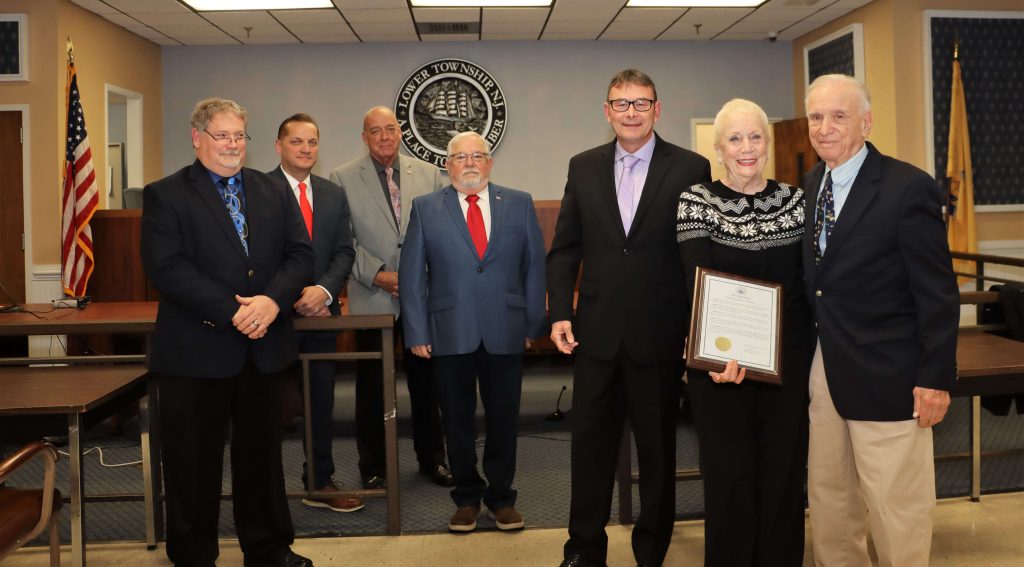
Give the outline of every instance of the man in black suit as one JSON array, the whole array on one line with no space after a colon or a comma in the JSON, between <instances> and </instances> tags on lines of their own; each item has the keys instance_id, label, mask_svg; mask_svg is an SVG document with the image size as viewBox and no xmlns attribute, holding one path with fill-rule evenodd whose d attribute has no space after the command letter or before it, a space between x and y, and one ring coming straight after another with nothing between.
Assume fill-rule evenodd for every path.
<instances>
[{"instance_id":1,"label":"man in black suit","mask_svg":"<svg viewBox=\"0 0 1024 567\"><path fill-rule=\"evenodd\" d=\"M298 205L313 246L314 258L313 278L303 289L293 308L299 315L306 317L323 317L340 314L339 295L350 273L355 255L350 227L350 213L346 198L338 185L311 173L318 156L319 128L311 116L299 113L289 117L280 124L274 148L281 159L280 166L267 174L285 181ZM311 361L309 365L310 401L314 479L314 490L334 494L340 491L331 479L335 470L332 453L334 393L336 365L333 361ZM312 332L297 333L299 351L303 353L336 353L336 332ZM360 498L333 495L303 499L304 504L340 512L354 512L364 507ZM309 483L304 472L303 484Z\"/></svg>"},{"instance_id":2,"label":"man in black suit","mask_svg":"<svg viewBox=\"0 0 1024 567\"><path fill-rule=\"evenodd\" d=\"M653 81L641 71L630 69L619 72L610 82L603 110L616 135L616 140L572 157L547 267L552 342L565 354L575 353L572 419L572 490L568 541L565 545L563 567L604 566L607 553L607 537L604 531L610 512L610 500L623 425L627 415L633 430L639 460L641 512L633 531L633 551L639 565L661 565L670 542L675 514L675 426L683 349L690 310L675 235L675 217L679 193L687 186L710 180L710 163L701 156L661 140L652 130L662 111ZM573 319L573 293L582 260L578 304Z\"/></svg>"},{"instance_id":3,"label":"man in black suit","mask_svg":"<svg viewBox=\"0 0 1024 567\"><path fill-rule=\"evenodd\" d=\"M869 531L881 565L928 565L935 500L932 426L943 419L956 378L955 363L959 300L942 218L940 190L931 176L911 165L882 154L866 140L872 124L869 94L861 82L845 75L825 75L810 84L805 101L811 142L823 161L805 176L806 208L803 254L807 297L815 312L818 342L810 374L810 427L808 492L814 557L817 565L871 566L866 544Z\"/></svg>"},{"instance_id":4,"label":"man in black suit","mask_svg":"<svg viewBox=\"0 0 1024 567\"><path fill-rule=\"evenodd\" d=\"M147 276L161 296L152 344L149 369L159 376L160 418L167 510L167 555L176 566L214 566L218 555L218 524L224 443L230 425L233 505L237 533L247 566L310 567L313 562L290 551L294 536L284 485L281 456L281 395L287 366L296 359L296 345L290 313L292 304L312 275L313 257L310 242L295 202L281 184L260 172L242 167L249 137L245 131L247 112L233 101L213 97L197 103L191 119L191 139L198 159L191 165L145 187L140 254Z\"/></svg>"}]
</instances>

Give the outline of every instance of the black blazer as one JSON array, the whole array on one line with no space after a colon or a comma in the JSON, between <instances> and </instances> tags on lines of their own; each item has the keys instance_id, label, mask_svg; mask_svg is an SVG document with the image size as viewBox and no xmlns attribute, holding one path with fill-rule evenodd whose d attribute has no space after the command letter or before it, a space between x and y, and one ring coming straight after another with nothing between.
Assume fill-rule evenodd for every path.
<instances>
[{"instance_id":1,"label":"black blazer","mask_svg":"<svg viewBox=\"0 0 1024 567\"><path fill-rule=\"evenodd\" d=\"M814 238L815 204L825 167L822 161L804 177L806 200L803 260L808 301L813 306L830 393L839 414L846 419L878 421L911 420L914 386L950 390L956 381L955 359L960 296L952 267L942 215L940 188L928 174L909 164L881 154L868 142L868 153L841 211L820 264L814 264Z\"/></svg>"},{"instance_id":2,"label":"black blazer","mask_svg":"<svg viewBox=\"0 0 1024 567\"><path fill-rule=\"evenodd\" d=\"M297 354L290 309L302 288L311 278L313 264L312 249L294 197L277 181L260 172L244 167L241 173L245 193L250 255L246 255L222 200L205 167L198 161L145 187L140 254L148 278L161 294L150 360L150 370L178 377L229 377L239 373L249 355L259 372L278 372L294 360ZM268 295L282 310L264 337L255 341L235 330L230 320L240 307L233 296Z\"/></svg>"},{"instance_id":3,"label":"black blazer","mask_svg":"<svg viewBox=\"0 0 1024 567\"><path fill-rule=\"evenodd\" d=\"M324 178L310 174L310 183L313 195L313 237L312 242L314 259L312 284L321 286L328 290L334 300L328 307L333 316L340 314L340 294L351 272L355 256L350 223L351 215L347 199L339 186ZM294 195L281 168L278 167L268 172L270 176L283 181L289 195L294 199Z\"/></svg>"},{"instance_id":4,"label":"black blazer","mask_svg":"<svg viewBox=\"0 0 1024 567\"><path fill-rule=\"evenodd\" d=\"M614 170L615 141L574 156L570 162L567 181L551 249L547 257L547 283L551 321L573 320L573 291L579 274L579 295L573 329L581 353L602 360L612 359L622 344L632 359L642 363L661 362L680 358L688 325L689 302L676 242L675 220L679 194L687 187L710 179L710 164L706 158L657 138L651 163L630 233L626 235L622 226L615 193Z\"/></svg>"}]
</instances>

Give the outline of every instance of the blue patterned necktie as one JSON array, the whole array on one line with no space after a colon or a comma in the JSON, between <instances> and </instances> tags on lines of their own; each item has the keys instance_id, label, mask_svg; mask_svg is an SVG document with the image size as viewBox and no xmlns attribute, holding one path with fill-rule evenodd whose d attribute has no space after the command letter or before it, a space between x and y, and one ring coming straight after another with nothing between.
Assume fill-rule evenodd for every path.
<instances>
[{"instance_id":1,"label":"blue patterned necktie","mask_svg":"<svg viewBox=\"0 0 1024 567\"><path fill-rule=\"evenodd\" d=\"M817 201L814 232L815 246L815 258L816 264L820 263L824 250L822 243L822 235L824 232L824 238L826 243L832 232L835 222L835 217L833 195L833 186L831 172L828 172L820 195Z\"/></svg>"},{"instance_id":2,"label":"blue patterned necktie","mask_svg":"<svg viewBox=\"0 0 1024 567\"><path fill-rule=\"evenodd\" d=\"M246 254L249 254L247 239L248 235L248 227L241 201L241 197L239 193L238 180L233 177L224 177L218 183L218 190L224 202L232 222L238 234Z\"/></svg>"}]
</instances>

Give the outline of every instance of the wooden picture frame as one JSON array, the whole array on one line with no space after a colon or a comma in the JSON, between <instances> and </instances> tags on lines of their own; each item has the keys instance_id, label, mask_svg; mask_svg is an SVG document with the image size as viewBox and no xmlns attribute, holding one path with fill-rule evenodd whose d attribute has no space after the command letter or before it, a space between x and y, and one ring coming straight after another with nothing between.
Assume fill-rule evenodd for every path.
<instances>
[{"instance_id":1,"label":"wooden picture frame","mask_svg":"<svg viewBox=\"0 0 1024 567\"><path fill-rule=\"evenodd\" d=\"M808 86L818 76L826 74L837 73L851 75L864 83L865 79L863 25L859 23L854 23L828 35L805 46L803 50L804 62L804 86Z\"/></svg>"},{"instance_id":2,"label":"wooden picture frame","mask_svg":"<svg viewBox=\"0 0 1024 567\"><path fill-rule=\"evenodd\" d=\"M746 368L746 378L773 384L782 384L782 341L783 291L781 284L698 267L695 279L693 307L685 354L687 367L722 373L728 360L736 360L742 368Z\"/></svg>"},{"instance_id":3,"label":"wooden picture frame","mask_svg":"<svg viewBox=\"0 0 1024 567\"><path fill-rule=\"evenodd\" d=\"M0 14L0 81L29 81L29 55L28 51L29 41L28 15L24 14Z\"/></svg>"}]
</instances>

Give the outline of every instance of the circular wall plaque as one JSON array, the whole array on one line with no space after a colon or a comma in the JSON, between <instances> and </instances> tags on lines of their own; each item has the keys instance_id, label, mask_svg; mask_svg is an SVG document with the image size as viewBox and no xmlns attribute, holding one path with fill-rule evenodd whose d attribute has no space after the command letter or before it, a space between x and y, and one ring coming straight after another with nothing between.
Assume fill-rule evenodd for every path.
<instances>
[{"instance_id":1,"label":"circular wall plaque","mask_svg":"<svg viewBox=\"0 0 1024 567\"><path fill-rule=\"evenodd\" d=\"M403 144L411 155L445 169L448 142L459 132L475 131L487 140L493 152L500 143L507 124L507 108L504 95L494 78L478 65L461 59L446 58L427 63L411 74L400 89L394 110L402 132Z\"/></svg>"}]
</instances>

